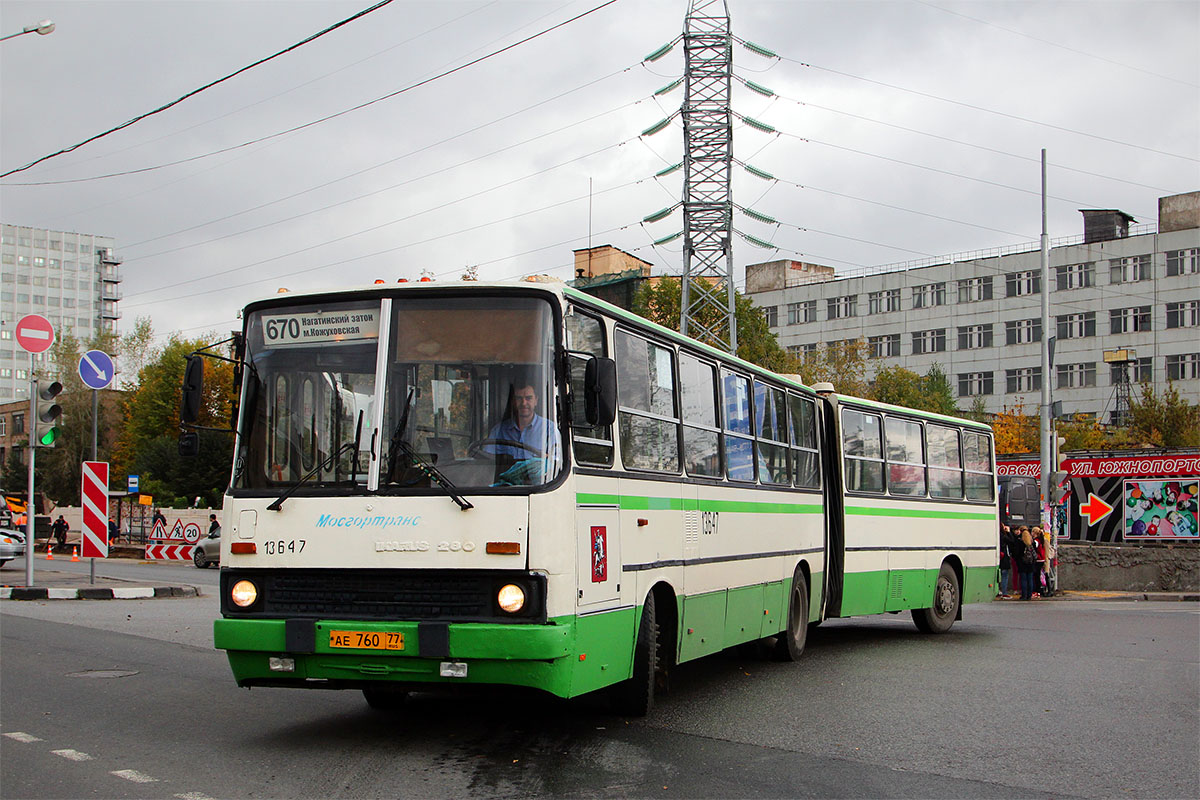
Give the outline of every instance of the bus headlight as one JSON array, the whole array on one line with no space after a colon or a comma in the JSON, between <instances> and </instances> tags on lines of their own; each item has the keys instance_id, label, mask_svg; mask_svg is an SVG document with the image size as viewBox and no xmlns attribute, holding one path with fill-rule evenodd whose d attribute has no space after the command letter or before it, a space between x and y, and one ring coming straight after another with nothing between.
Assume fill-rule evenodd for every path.
<instances>
[{"instance_id":1,"label":"bus headlight","mask_svg":"<svg viewBox=\"0 0 1200 800\"><path fill-rule=\"evenodd\" d=\"M233 586L230 591L230 595L234 605L244 608L251 606L257 599L257 588L252 581L246 580L239 580Z\"/></svg>"},{"instance_id":2,"label":"bus headlight","mask_svg":"<svg viewBox=\"0 0 1200 800\"><path fill-rule=\"evenodd\" d=\"M526 599L524 590L519 586L515 584L506 584L498 590L497 599L499 607L506 612L511 613L516 613L522 610L525 604Z\"/></svg>"}]
</instances>

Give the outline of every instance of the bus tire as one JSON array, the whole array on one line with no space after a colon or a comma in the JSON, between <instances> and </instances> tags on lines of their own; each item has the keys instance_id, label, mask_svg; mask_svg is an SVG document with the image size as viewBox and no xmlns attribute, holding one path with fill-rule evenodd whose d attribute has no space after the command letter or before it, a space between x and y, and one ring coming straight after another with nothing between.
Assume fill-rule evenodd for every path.
<instances>
[{"instance_id":1,"label":"bus tire","mask_svg":"<svg viewBox=\"0 0 1200 800\"><path fill-rule=\"evenodd\" d=\"M806 580L802 572L798 567L793 577L788 610L788 624L786 629L777 636L773 655L777 661L798 661L804 650L808 631L808 593Z\"/></svg>"},{"instance_id":2,"label":"bus tire","mask_svg":"<svg viewBox=\"0 0 1200 800\"><path fill-rule=\"evenodd\" d=\"M387 687L363 688L362 692L369 707L377 711L386 712L398 711L403 705L408 695L408 691Z\"/></svg>"},{"instance_id":3,"label":"bus tire","mask_svg":"<svg viewBox=\"0 0 1200 800\"><path fill-rule=\"evenodd\" d=\"M656 614L654 593L649 593L644 603L637 635L633 659L633 670L631 678L614 686L614 705L618 713L628 716L644 717L653 707L656 677L659 667L659 632Z\"/></svg>"},{"instance_id":4,"label":"bus tire","mask_svg":"<svg viewBox=\"0 0 1200 800\"><path fill-rule=\"evenodd\" d=\"M935 587L932 607L923 609L913 609L911 613L915 624L921 632L938 634L948 632L958 615L961 602L961 593L958 578L952 566L948 563L942 563Z\"/></svg>"}]
</instances>

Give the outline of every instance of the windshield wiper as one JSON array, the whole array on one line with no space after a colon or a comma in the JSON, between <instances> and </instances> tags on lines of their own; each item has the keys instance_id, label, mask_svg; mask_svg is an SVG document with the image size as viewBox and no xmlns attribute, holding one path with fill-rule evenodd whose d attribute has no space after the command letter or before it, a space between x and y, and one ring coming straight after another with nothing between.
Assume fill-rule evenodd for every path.
<instances>
[{"instance_id":1,"label":"windshield wiper","mask_svg":"<svg viewBox=\"0 0 1200 800\"><path fill-rule=\"evenodd\" d=\"M403 439L393 439L393 448L399 447L411 461L414 466L433 482L442 487L450 498L464 511L473 508L473 504L465 499L454 484L432 463L428 461Z\"/></svg>"},{"instance_id":2,"label":"windshield wiper","mask_svg":"<svg viewBox=\"0 0 1200 800\"><path fill-rule=\"evenodd\" d=\"M354 454L355 465L357 464L358 454L360 445L364 413L361 409L358 416L355 436L354 440L343 444L287 490L267 507L267 510L279 511L284 501L315 475L321 471L330 469L342 455L349 451ZM357 475L357 468L353 474Z\"/></svg>"}]
</instances>

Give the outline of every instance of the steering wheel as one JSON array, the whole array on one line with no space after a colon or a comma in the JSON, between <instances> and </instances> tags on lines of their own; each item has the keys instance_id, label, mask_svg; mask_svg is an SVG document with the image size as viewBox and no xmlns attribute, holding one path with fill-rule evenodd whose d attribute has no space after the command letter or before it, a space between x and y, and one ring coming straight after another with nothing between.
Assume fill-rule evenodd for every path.
<instances>
[{"instance_id":1,"label":"steering wheel","mask_svg":"<svg viewBox=\"0 0 1200 800\"><path fill-rule=\"evenodd\" d=\"M530 445L515 440L491 438L484 438L470 443L467 447L466 452L469 457L476 457L482 448L488 446L508 446L522 449L530 453L533 457L544 458L548 456L546 452Z\"/></svg>"}]
</instances>

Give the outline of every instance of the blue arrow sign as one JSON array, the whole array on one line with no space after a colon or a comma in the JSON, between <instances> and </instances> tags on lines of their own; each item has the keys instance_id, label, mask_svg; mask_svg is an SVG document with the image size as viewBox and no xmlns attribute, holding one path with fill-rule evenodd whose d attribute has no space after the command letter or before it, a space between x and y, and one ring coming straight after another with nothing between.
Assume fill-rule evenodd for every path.
<instances>
[{"instance_id":1,"label":"blue arrow sign","mask_svg":"<svg viewBox=\"0 0 1200 800\"><path fill-rule=\"evenodd\" d=\"M78 368L78 372L83 383L90 388L97 390L106 388L114 379L114 366L112 357L100 350L89 350L81 356Z\"/></svg>"}]
</instances>

